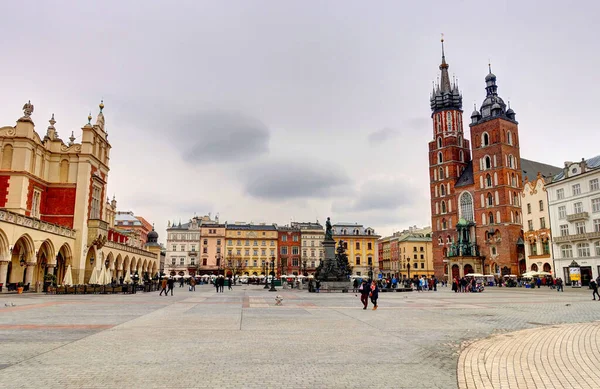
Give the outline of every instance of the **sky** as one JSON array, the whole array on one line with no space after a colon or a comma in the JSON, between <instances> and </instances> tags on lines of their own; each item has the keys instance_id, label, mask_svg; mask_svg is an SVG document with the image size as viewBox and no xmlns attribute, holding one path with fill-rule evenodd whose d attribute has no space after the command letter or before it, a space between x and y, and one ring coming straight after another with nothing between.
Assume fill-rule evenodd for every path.
<instances>
[{"instance_id":1,"label":"sky","mask_svg":"<svg viewBox=\"0 0 600 389\"><path fill-rule=\"evenodd\" d=\"M428 155L428 143L433 137L428 98L441 60L440 33L444 34L447 63L460 84L466 116L483 101L489 61L497 78L500 97L511 102L519 124L522 157L558 166L600 154L597 118L600 82L599 1L545 2L542 8L537 1L379 1L329 0L112 1L90 2L60 0L30 3L0 2L3 26L0 42L1 63L0 126L14 125L26 100L32 100L36 130L43 136L52 112L59 135L67 142L72 130L79 140L89 112L95 117L102 98L111 149L108 194L117 198L119 210L130 210L155 224L163 242L168 221L185 222L195 215L219 215L220 221L287 224L291 221L350 222L372 227L383 236L413 225L430 226Z\"/></svg>"}]
</instances>

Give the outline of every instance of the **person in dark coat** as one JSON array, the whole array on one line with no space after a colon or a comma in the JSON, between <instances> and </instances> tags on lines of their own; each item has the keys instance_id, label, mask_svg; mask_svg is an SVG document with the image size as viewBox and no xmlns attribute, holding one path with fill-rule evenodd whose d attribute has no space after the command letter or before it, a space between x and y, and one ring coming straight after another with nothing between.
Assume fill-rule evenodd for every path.
<instances>
[{"instance_id":1,"label":"person in dark coat","mask_svg":"<svg viewBox=\"0 0 600 389\"><path fill-rule=\"evenodd\" d=\"M368 306L369 295L371 291L369 285L366 281L363 281L359 288L359 291L361 295L361 301L363 305L363 309L366 310Z\"/></svg>"},{"instance_id":2,"label":"person in dark coat","mask_svg":"<svg viewBox=\"0 0 600 389\"><path fill-rule=\"evenodd\" d=\"M175 280L171 277L170 277L167 282L168 289L167 290L166 294L167 296L169 291L171 292L171 296L173 296L173 292Z\"/></svg>"},{"instance_id":3,"label":"person in dark coat","mask_svg":"<svg viewBox=\"0 0 600 389\"><path fill-rule=\"evenodd\" d=\"M593 279L592 279L589 284L589 286L593 291L593 300L596 300L596 295L598 296L598 300L600 300L600 294L598 294L598 286L595 280Z\"/></svg>"}]
</instances>

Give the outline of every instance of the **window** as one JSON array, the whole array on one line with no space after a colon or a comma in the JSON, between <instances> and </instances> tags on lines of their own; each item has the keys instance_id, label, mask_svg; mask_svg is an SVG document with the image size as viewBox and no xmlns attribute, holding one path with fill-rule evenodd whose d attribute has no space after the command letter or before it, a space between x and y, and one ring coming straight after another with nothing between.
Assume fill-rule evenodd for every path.
<instances>
[{"instance_id":1,"label":"window","mask_svg":"<svg viewBox=\"0 0 600 389\"><path fill-rule=\"evenodd\" d=\"M485 169L491 169L491 158L488 156L486 156L485 159Z\"/></svg>"},{"instance_id":2,"label":"window","mask_svg":"<svg viewBox=\"0 0 600 389\"><path fill-rule=\"evenodd\" d=\"M176 265L176 258L172 258L172 265Z\"/></svg>"},{"instance_id":3,"label":"window","mask_svg":"<svg viewBox=\"0 0 600 389\"><path fill-rule=\"evenodd\" d=\"M557 201L558 200L564 199L564 189L557 189L556 193L557 197Z\"/></svg>"},{"instance_id":4,"label":"window","mask_svg":"<svg viewBox=\"0 0 600 389\"><path fill-rule=\"evenodd\" d=\"M444 179L444 171L442 167L440 167L439 170L439 179L442 180Z\"/></svg>"},{"instance_id":5,"label":"window","mask_svg":"<svg viewBox=\"0 0 600 389\"><path fill-rule=\"evenodd\" d=\"M266 256L266 249L261 249L261 254L262 256Z\"/></svg>"},{"instance_id":6,"label":"window","mask_svg":"<svg viewBox=\"0 0 600 389\"><path fill-rule=\"evenodd\" d=\"M300 241L299 240L299 237L296 235L293 236L293 241L296 242Z\"/></svg>"},{"instance_id":7,"label":"window","mask_svg":"<svg viewBox=\"0 0 600 389\"><path fill-rule=\"evenodd\" d=\"M441 148L442 146L442 138L440 137L438 137L437 142L438 148Z\"/></svg>"},{"instance_id":8,"label":"window","mask_svg":"<svg viewBox=\"0 0 600 389\"><path fill-rule=\"evenodd\" d=\"M195 265L195 258L191 258L190 261L190 263L192 266Z\"/></svg>"},{"instance_id":9,"label":"window","mask_svg":"<svg viewBox=\"0 0 600 389\"><path fill-rule=\"evenodd\" d=\"M447 131L452 131L452 116L451 112L447 112Z\"/></svg>"},{"instance_id":10,"label":"window","mask_svg":"<svg viewBox=\"0 0 600 389\"><path fill-rule=\"evenodd\" d=\"M287 237L288 236L284 235L282 237L282 242L286 242L287 241Z\"/></svg>"},{"instance_id":11,"label":"window","mask_svg":"<svg viewBox=\"0 0 600 389\"><path fill-rule=\"evenodd\" d=\"M420 256L420 259L424 259L424 255L422 253Z\"/></svg>"},{"instance_id":12,"label":"window","mask_svg":"<svg viewBox=\"0 0 600 389\"><path fill-rule=\"evenodd\" d=\"M250 251L251 250L247 249L245 251L245 256L249 256L250 255Z\"/></svg>"},{"instance_id":13,"label":"window","mask_svg":"<svg viewBox=\"0 0 600 389\"><path fill-rule=\"evenodd\" d=\"M508 158L508 167L513 168L514 168L514 159L512 155L509 155Z\"/></svg>"},{"instance_id":14,"label":"window","mask_svg":"<svg viewBox=\"0 0 600 389\"><path fill-rule=\"evenodd\" d=\"M581 194L581 191L580 184L576 184L572 185L572 192L573 196L575 196Z\"/></svg>"},{"instance_id":15,"label":"window","mask_svg":"<svg viewBox=\"0 0 600 389\"><path fill-rule=\"evenodd\" d=\"M533 220L528 220L528 229L529 231L533 231L534 227L533 229Z\"/></svg>"},{"instance_id":16,"label":"window","mask_svg":"<svg viewBox=\"0 0 600 389\"><path fill-rule=\"evenodd\" d=\"M259 253L258 249L254 249L253 252L253 256L258 256L258 251Z\"/></svg>"},{"instance_id":17,"label":"window","mask_svg":"<svg viewBox=\"0 0 600 389\"><path fill-rule=\"evenodd\" d=\"M487 205L488 207L493 206L493 197L491 193L488 193L487 196Z\"/></svg>"},{"instance_id":18,"label":"window","mask_svg":"<svg viewBox=\"0 0 600 389\"><path fill-rule=\"evenodd\" d=\"M446 213L446 205L445 201L442 201L441 204L441 211L442 213Z\"/></svg>"},{"instance_id":19,"label":"window","mask_svg":"<svg viewBox=\"0 0 600 389\"><path fill-rule=\"evenodd\" d=\"M368 261L368 265L372 265L372 257L368 257L367 259Z\"/></svg>"},{"instance_id":20,"label":"window","mask_svg":"<svg viewBox=\"0 0 600 389\"><path fill-rule=\"evenodd\" d=\"M442 220L442 229L445 229L443 230L447 229L447 222L445 218L443 219Z\"/></svg>"},{"instance_id":21,"label":"window","mask_svg":"<svg viewBox=\"0 0 600 389\"><path fill-rule=\"evenodd\" d=\"M273 241L271 241L270 244L270 246L275 246L275 242Z\"/></svg>"},{"instance_id":22,"label":"window","mask_svg":"<svg viewBox=\"0 0 600 389\"><path fill-rule=\"evenodd\" d=\"M204 245L207 245L208 243L207 239L204 239L203 242Z\"/></svg>"},{"instance_id":23,"label":"window","mask_svg":"<svg viewBox=\"0 0 600 389\"><path fill-rule=\"evenodd\" d=\"M600 198L596 198L591 200L592 206L592 212L595 213L600 212Z\"/></svg>"},{"instance_id":24,"label":"window","mask_svg":"<svg viewBox=\"0 0 600 389\"><path fill-rule=\"evenodd\" d=\"M180 247L180 251L185 251L185 245L181 245Z\"/></svg>"},{"instance_id":25,"label":"window","mask_svg":"<svg viewBox=\"0 0 600 389\"><path fill-rule=\"evenodd\" d=\"M531 214L531 205L529 202L527 205L527 213L530 214Z\"/></svg>"},{"instance_id":26,"label":"window","mask_svg":"<svg viewBox=\"0 0 600 389\"><path fill-rule=\"evenodd\" d=\"M550 253L550 248L549 241L547 240L542 242L543 250L543 254L545 255L549 255Z\"/></svg>"},{"instance_id":27,"label":"window","mask_svg":"<svg viewBox=\"0 0 600 389\"><path fill-rule=\"evenodd\" d=\"M172 250L173 251L178 251L176 249L176 245L173 245Z\"/></svg>"},{"instance_id":28,"label":"window","mask_svg":"<svg viewBox=\"0 0 600 389\"><path fill-rule=\"evenodd\" d=\"M560 236L568 236L569 234L569 230L568 225L564 224L566 225L560 225Z\"/></svg>"},{"instance_id":29,"label":"window","mask_svg":"<svg viewBox=\"0 0 600 389\"><path fill-rule=\"evenodd\" d=\"M585 232L585 222L578 222L574 225L576 225L576 234L584 234Z\"/></svg>"},{"instance_id":30,"label":"window","mask_svg":"<svg viewBox=\"0 0 600 389\"><path fill-rule=\"evenodd\" d=\"M355 248L356 250L360 250L360 243L358 242L355 243Z\"/></svg>"},{"instance_id":31,"label":"window","mask_svg":"<svg viewBox=\"0 0 600 389\"><path fill-rule=\"evenodd\" d=\"M594 230L596 232L600 232L600 219L595 219L593 220Z\"/></svg>"},{"instance_id":32,"label":"window","mask_svg":"<svg viewBox=\"0 0 600 389\"><path fill-rule=\"evenodd\" d=\"M446 195L445 186L446 185L442 184L440 186L440 192L441 196L445 196Z\"/></svg>"},{"instance_id":33,"label":"window","mask_svg":"<svg viewBox=\"0 0 600 389\"><path fill-rule=\"evenodd\" d=\"M424 252L424 247L421 246L419 249L420 252Z\"/></svg>"},{"instance_id":34,"label":"window","mask_svg":"<svg viewBox=\"0 0 600 389\"><path fill-rule=\"evenodd\" d=\"M418 268L418 264L417 263L413 263L413 268L416 269ZM408 266L410 266L409 264Z\"/></svg>"},{"instance_id":35,"label":"window","mask_svg":"<svg viewBox=\"0 0 600 389\"><path fill-rule=\"evenodd\" d=\"M460 217L467 221L474 222L473 207L473 198L469 192L463 192L460 197Z\"/></svg>"},{"instance_id":36,"label":"window","mask_svg":"<svg viewBox=\"0 0 600 389\"><path fill-rule=\"evenodd\" d=\"M311 249L311 257L315 257L315 250L313 249Z\"/></svg>"},{"instance_id":37,"label":"window","mask_svg":"<svg viewBox=\"0 0 600 389\"><path fill-rule=\"evenodd\" d=\"M583 212L583 203L581 202L577 202L575 203L574 204L574 212L575 214Z\"/></svg>"},{"instance_id":38,"label":"window","mask_svg":"<svg viewBox=\"0 0 600 389\"><path fill-rule=\"evenodd\" d=\"M32 206L31 211L31 216L35 218L39 218L40 216L40 207L41 191L35 189L33 192Z\"/></svg>"},{"instance_id":39,"label":"window","mask_svg":"<svg viewBox=\"0 0 600 389\"><path fill-rule=\"evenodd\" d=\"M236 255L239 256L241 255L241 250L239 249L237 250L236 251Z\"/></svg>"},{"instance_id":40,"label":"window","mask_svg":"<svg viewBox=\"0 0 600 389\"><path fill-rule=\"evenodd\" d=\"M373 243L369 242L367 244L367 250L372 250L372 244Z\"/></svg>"},{"instance_id":41,"label":"window","mask_svg":"<svg viewBox=\"0 0 600 389\"><path fill-rule=\"evenodd\" d=\"M421 269L424 269L425 267L425 263L421 263Z\"/></svg>"},{"instance_id":42,"label":"window","mask_svg":"<svg viewBox=\"0 0 600 389\"><path fill-rule=\"evenodd\" d=\"M492 179L490 174L486 174L485 180L486 184L486 188L487 186L488 188L492 186Z\"/></svg>"},{"instance_id":43,"label":"window","mask_svg":"<svg viewBox=\"0 0 600 389\"><path fill-rule=\"evenodd\" d=\"M489 135L487 133L483 133L482 140L482 146L488 146L489 144Z\"/></svg>"},{"instance_id":44,"label":"window","mask_svg":"<svg viewBox=\"0 0 600 389\"><path fill-rule=\"evenodd\" d=\"M539 209L540 211L544 211L544 204L543 200L539 200Z\"/></svg>"},{"instance_id":45,"label":"window","mask_svg":"<svg viewBox=\"0 0 600 389\"><path fill-rule=\"evenodd\" d=\"M245 246L249 246L250 245L250 241L248 240L245 241Z\"/></svg>"},{"instance_id":46,"label":"window","mask_svg":"<svg viewBox=\"0 0 600 389\"><path fill-rule=\"evenodd\" d=\"M572 258L573 254L572 253L572 246L570 245L564 245L562 246L561 247L561 252L562 258Z\"/></svg>"},{"instance_id":47,"label":"window","mask_svg":"<svg viewBox=\"0 0 600 389\"><path fill-rule=\"evenodd\" d=\"M546 227L545 221L545 217L541 217L540 220L540 227L541 229L545 229Z\"/></svg>"},{"instance_id":48,"label":"window","mask_svg":"<svg viewBox=\"0 0 600 389\"><path fill-rule=\"evenodd\" d=\"M600 241L599 241L595 243L595 254L596 256L600 256Z\"/></svg>"},{"instance_id":49,"label":"window","mask_svg":"<svg viewBox=\"0 0 600 389\"><path fill-rule=\"evenodd\" d=\"M258 246L258 241L253 241L253 246Z\"/></svg>"},{"instance_id":50,"label":"window","mask_svg":"<svg viewBox=\"0 0 600 389\"><path fill-rule=\"evenodd\" d=\"M577 246L578 257L589 257L590 255L590 251L589 244L587 243L578 243Z\"/></svg>"},{"instance_id":51,"label":"window","mask_svg":"<svg viewBox=\"0 0 600 389\"><path fill-rule=\"evenodd\" d=\"M232 246L233 245L233 241L232 240L228 240L227 244L228 246Z\"/></svg>"},{"instance_id":52,"label":"window","mask_svg":"<svg viewBox=\"0 0 600 389\"><path fill-rule=\"evenodd\" d=\"M589 184L590 188L590 191L598 191L600 188L599 179L595 178L597 179L590 180Z\"/></svg>"},{"instance_id":53,"label":"window","mask_svg":"<svg viewBox=\"0 0 600 389\"><path fill-rule=\"evenodd\" d=\"M560 206L558 207L559 219L566 219L566 206Z\"/></svg>"},{"instance_id":54,"label":"window","mask_svg":"<svg viewBox=\"0 0 600 389\"><path fill-rule=\"evenodd\" d=\"M510 131L508 131L507 134L507 143L510 145L512 145L512 135Z\"/></svg>"},{"instance_id":55,"label":"window","mask_svg":"<svg viewBox=\"0 0 600 389\"><path fill-rule=\"evenodd\" d=\"M299 266L299 262L297 258L294 258L292 261L292 266L297 267Z\"/></svg>"},{"instance_id":56,"label":"window","mask_svg":"<svg viewBox=\"0 0 600 389\"><path fill-rule=\"evenodd\" d=\"M462 150L460 150L459 153L459 158L461 162L464 162L464 154Z\"/></svg>"},{"instance_id":57,"label":"window","mask_svg":"<svg viewBox=\"0 0 600 389\"><path fill-rule=\"evenodd\" d=\"M185 259L184 258L180 258L180 264L182 267L185 263Z\"/></svg>"},{"instance_id":58,"label":"window","mask_svg":"<svg viewBox=\"0 0 600 389\"><path fill-rule=\"evenodd\" d=\"M196 246L194 245L191 246L191 251L194 252L196 251Z\"/></svg>"},{"instance_id":59,"label":"window","mask_svg":"<svg viewBox=\"0 0 600 389\"><path fill-rule=\"evenodd\" d=\"M208 253L208 248L207 247L203 247L203 253L206 254Z\"/></svg>"},{"instance_id":60,"label":"window","mask_svg":"<svg viewBox=\"0 0 600 389\"><path fill-rule=\"evenodd\" d=\"M217 239L217 244L218 246L221 245L221 240L219 239Z\"/></svg>"},{"instance_id":61,"label":"window","mask_svg":"<svg viewBox=\"0 0 600 389\"><path fill-rule=\"evenodd\" d=\"M91 206L90 219L100 219L101 199L101 188L98 186L94 185L93 188Z\"/></svg>"},{"instance_id":62,"label":"window","mask_svg":"<svg viewBox=\"0 0 600 389\"><path fill-rule=\"evenodd\" d=\"M299 255L299 247L295 246L293 247L292 248L292 255Z\"/></svg>"},{"instance_id":63,"label":"window","mask_svg":"<svg viewBox=\"0 0 600 389\"><path fill-rule=\"evenodd\" d=\"M537 242L533 241L535 242L530 243L530 255L537 255Z\"/></svg>"},{"instance_id":64,"label":"window","mask_svg":"<svg viewBox=\"0 0 600 389\"><path fill-rule=\"evenodd\" d=\"M490 212L488 216L489 220L489 224L493 224L494 222L494 216L492 212Z\"/></svg>"},{"instance_id":65,"label":"window","mask_svg":"<svg viewBox=\"0 0 600 389\"><path fill-rule=\"evenodd\" d=\"M355 259L356 263L356 265L360 265L360 258L358 255Z\"/></svg>"},{"instance_id":66,"label":"window","mask_svg":"<svg viewBox=\"0 0 600 389\"><path fill-rule=\"evenodd\" d=\"M443 154L444 153L440 152L438 154L438 164L444 163L443 162Z\"/></svg>"},{"instance_id":67,"label":"window","mask_svg":"<svg viewBox=\"0 0 600 389\"><path fill-rule=\"evenodd\" d=\"M280 251L282 255L287 255L288 253L288 247L286 246L282 246Z\"/></svg>"}]
</instances>

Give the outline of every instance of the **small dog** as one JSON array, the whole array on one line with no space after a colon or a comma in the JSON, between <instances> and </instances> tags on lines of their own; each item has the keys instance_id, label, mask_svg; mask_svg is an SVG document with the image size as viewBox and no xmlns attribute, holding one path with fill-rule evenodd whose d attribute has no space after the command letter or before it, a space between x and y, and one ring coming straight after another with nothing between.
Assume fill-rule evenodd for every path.
<instances>
[{"instance_id":1,"label":"small dog","mask_svg":"<svg viewBox=\"0 0 600 389\"><path fill-rule=\"evenodd\" d=\"M275 298L275 305L280 306L281 306L283 301L283 297L281 295L277 295Z\"/></svg>"}]
</instances>

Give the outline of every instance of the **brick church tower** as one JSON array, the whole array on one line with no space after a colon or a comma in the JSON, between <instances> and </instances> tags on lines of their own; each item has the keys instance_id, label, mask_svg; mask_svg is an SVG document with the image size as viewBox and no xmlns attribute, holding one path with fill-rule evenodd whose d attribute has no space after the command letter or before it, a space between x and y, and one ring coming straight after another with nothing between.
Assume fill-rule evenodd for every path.
<instances>
[{"instance_id":1,"label":"brick church tower","mask_svg":"<svg viewBox=\"0 0 600 389\"><path fill-rule=\"evenodd\" d=\"M475 109L471 116L470 137L472 144L464 138L462 115L462 97L456 84L450 82L442 38L442 59L439 82L435 85L430 99L433 127L433 139L429 144L429 162L434 271L437 277L458 277L475 272L486 274L518 274L518 261L523 255L520 196L522 189L522 175L519 147L518 124L513 110L507 106L497 92L496 77L490 70L486 78L486 96L479 110Z\"/></svg>"},{"instance_id":2,"label":"brick church tower","mask_svg":"<svg viewBox=\"0 0 600 389\"><path fill-rule=\"evenodd\" d=\"M444 244L456 241L456 232L452 231L459 218L454 185L467 167L470 160L470 150L469 141L464 138L462 114L462 97L455 82L451 84L448 72L449 66L446 62L444 50L444 41L442 38L442 61L439 67L441 73L438 84L434 86L430 99L433 127L433 139L429 144L430 186L433 238L433 259L445 257L447 249ZM443 261L434 261L434 268L435 274L444 274Z\"/></svg>"}]
</instances>

